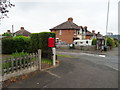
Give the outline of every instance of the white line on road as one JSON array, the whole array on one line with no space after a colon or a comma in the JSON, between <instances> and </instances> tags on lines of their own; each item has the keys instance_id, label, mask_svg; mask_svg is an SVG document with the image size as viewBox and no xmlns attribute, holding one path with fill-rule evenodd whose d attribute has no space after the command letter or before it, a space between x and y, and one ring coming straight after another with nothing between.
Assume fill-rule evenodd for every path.
<instances>
[{"instance_id":1,"label":"white line on road","mask_svg":"<svg viewBox=\"0 0 120 90\"><path fill-rule=\"evenodd\" d=\"M62 78L56 74L53 73L49 71L45 71L47 72L53 76L57 77L58 78Z\"/></svg>"},{"instance_id":2,"label":"white line on road","mask_svg":"<svg viewBox=\"0 0 120 90\"><path fill-rule=\"evenodd\" d=\"M117 71L119 70L119 69L107 64L105 65Z\"/></svg>"}]
</instances>

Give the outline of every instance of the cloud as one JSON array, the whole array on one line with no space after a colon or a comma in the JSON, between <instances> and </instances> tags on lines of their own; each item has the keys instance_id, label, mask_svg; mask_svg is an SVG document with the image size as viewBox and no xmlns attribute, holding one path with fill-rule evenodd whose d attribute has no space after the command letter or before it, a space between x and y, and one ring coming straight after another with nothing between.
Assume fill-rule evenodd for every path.
<instances>
[{"instance_id":1,"label":"cloud","mask_svg":"<svg viewBox=\"0 0 120 90\"><path fill-rule=\"evenodd\" d=\"M66 21L68 17L73 17L75 23L81 26L88 26L88 28L90 31L94 29L97 33L99 31L103 34L105 34L106 21L107 9L107 1L109 0L34 0L36 1L30 0L31 1L25 0L13 0L16 6L15 7L10 9L9 17L11 18L3 20L2 25L2 27L0 33L3 33L4 30L11 29L11 26L14 25L14 29L15 31L19 30L20 27L23 26L28 30L31 32L36 32L49 31L49 29L61 23ZM112 33L117 33L117 26L116 28L117 22L117 9L116 4L117 6L117 1L113 0L111 0L110 14L109 21L109 31L114 32Z\"/></svg>"}]
</instances>

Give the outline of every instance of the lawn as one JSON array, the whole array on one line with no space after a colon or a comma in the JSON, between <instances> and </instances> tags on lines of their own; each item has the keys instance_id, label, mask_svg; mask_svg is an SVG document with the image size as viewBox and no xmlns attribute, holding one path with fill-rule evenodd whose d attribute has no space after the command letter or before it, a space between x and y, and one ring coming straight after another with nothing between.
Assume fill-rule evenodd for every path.
<instances>
[{"instance_id":1,"label":"lawn","mask_svg":"<svg viewBox=\"0 0 120 90\"><path fill-rule=\"evenodd\" d=\"M72 58L72 56L68 55L64 55L58 54L57 56L65 57L70 58Z\"/></svg>"},{"instance_id":2,"label":"lawn","mask_svg":"<svg viewBox=\"0 0 120 90\"><path fill-rule=\"evenodd\" d=\"M53 61L51 59L43 58L42 57L42 61L41 59L42 63L48 64L52 64Z\"/></svg>"}]
</instances>

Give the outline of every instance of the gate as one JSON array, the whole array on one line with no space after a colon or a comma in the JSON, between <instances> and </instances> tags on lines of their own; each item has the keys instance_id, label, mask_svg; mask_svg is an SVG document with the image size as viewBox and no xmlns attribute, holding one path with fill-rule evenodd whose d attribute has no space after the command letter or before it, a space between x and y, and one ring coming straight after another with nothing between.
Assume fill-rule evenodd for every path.
<instances>
[{"instance_id":1,"label":"gate","mask_svg":"<svg viewBox=\"0 0 120 90\"><path fill-rule=\"evenodd\" d=\"M52 50L41 51L39 48L38 52L39 56L39 61L40 59L39 64L40 70L43 70L51 68L53 66L55 66L55 61L56 57L55 59L56 55L55 48L50 49Z\"/></svg>"}]
</instances>

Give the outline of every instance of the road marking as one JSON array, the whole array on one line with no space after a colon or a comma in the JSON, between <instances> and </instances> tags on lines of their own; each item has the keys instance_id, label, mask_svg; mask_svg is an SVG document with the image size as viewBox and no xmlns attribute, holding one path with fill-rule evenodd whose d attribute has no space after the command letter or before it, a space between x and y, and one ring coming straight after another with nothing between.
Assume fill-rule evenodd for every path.
<instances>
[{"instance_id":1,"label":"road marking","mask_svg":"<svg viewBox=\"0 0 120 90\"><path fill-rule=\"evenodd\" d=\"M105 58L106 56L107 55L102 55L100 54L101 55L97 54L83 53L80 53L78 54L85 55L92 56L101 57ZM61 52L60 55L62 53L63 54L67 54L67 52ZM79 53L71 53L71 55L77 54Z\"/></svg>"},{"instance_id":2,"label":"road marking","mask_svg":"<svg viewBox=\"0 0 120 90\"><path fill-rule=\"evenodd\" d=\"M57 77L58 78L62 78L56 74L53 73L49 71L45 71L47 72L53 76Z\"/></svg>"},{"instance_id":3,"label":"road marking","mask_svg":"<svg viewBox=\"0 0 120 90\"><path fill-rule=\"evenodd\" d=\"M101 55L95 54L83 53L79 53L81 54L91 56L97 56L102 57L106 57L106 55Z\"/></svg>"},{"instance_id":4,"label":"road marking","mask_svg":"<svg viewBox=\"0 0 120 90\"><path fill-rule=\"evenodd\" d=\"M111 66L107 64L105 65L117 71L119 70L119 69Z\"/></svg>"}]
</instances>

